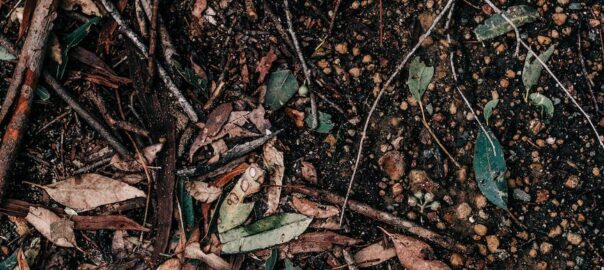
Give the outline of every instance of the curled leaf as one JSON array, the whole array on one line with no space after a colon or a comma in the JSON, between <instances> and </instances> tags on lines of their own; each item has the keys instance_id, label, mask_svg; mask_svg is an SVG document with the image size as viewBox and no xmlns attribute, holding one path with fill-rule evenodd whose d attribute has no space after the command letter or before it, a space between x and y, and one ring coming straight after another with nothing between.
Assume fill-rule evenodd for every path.
<instances>
[{"instance_id":1,"label":"curled leaf","mask_svg":"<svg viewBox=\"0 0 604 270\"><path fill-rule=\"evenodd\" d=\"M494 38L513 30L513 27L499 14L494 14L473 30L479 42L482 41ZM534 21L539 18L539 14L535 8L525 5L510 6L504 13L508 19L510 19L517 27L521 27L523 25Z\"/></svg>"},{"instance_id":2,"label":"curled leaf","mask_svg":"<svg viewBox=\"0 0 604 270\"><path fill-rule=\"evenodd\" d=\"M110 164L117 169L128 172L139 172L143 170L143 167L138 156L138 155L133 159L125 160L121 158L117 153L111 158ZM161 150L163 148L163 144L159 143L157 144L151 145L144 148L142 154L148 164L153 163L157 155Z\"/></svg>"},{"instance_id":3,"label":"curled leaf","mask_svg":"<svg viewBox=\"0 0 604 270\"><path fill-rule=\"evenodd\" d=\"M268 196L267 201L267 209L265 213L265 217L276 212L278 207L281 194L281 186L283 181L284 173L285 169L284 164L283 152L279 151L274 147L273 143L268 143L264 145L263 156L265 167L269 170L270 174L270 186L267 193Z\"/></svg>"},{"instance_id":4,"label":"curled leaf","mask_svg":"<svg viewBox=\"0 0 604 270\"><path fill-rule=\"evenodd\" d=\"M379 242L368 246L358 251L354 256L354 261L357 263L358 267L364 268L378 265L392 258L396 257L396 250L392 247L385 247L383 243Z\"/></svg>"},{"instance_id":5,"label":"curled leaf","mask_svg":"<svg viewBox=\"0 0 604 270\"><path fill-rule=\"evenodd\" d=\"M432 248L424 242L404 235L396 234L388 234L394 244L397 256L400 262L406 269L413 270L439 270L450 269L446 264L441 261L431 259L430 256L433 252Z\"/></svg>"},{"instance_id":6,"label":"curled leaf","mask_svg":"<svg viewBox=\"0 0 604 270\"><path fill-rule=\"evenodd\" d=\"M554 109L553 102L547 97L539 93L534 93L530 94L530 99L533 104L539 107L541 107L542 111L542 114L544 111L548 118L552 118L554 113Z\"/></svg>"}]
</instances>

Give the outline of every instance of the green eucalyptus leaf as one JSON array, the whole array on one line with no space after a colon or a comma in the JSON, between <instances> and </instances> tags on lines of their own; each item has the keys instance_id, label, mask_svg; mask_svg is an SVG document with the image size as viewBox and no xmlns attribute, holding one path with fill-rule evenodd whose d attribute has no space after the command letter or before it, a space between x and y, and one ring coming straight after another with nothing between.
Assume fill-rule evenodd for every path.
<instances>
[{"instance_id":1,"label":"green eucalyptus leaf","mask_svg":"<svg viewBox=\"0 0 604 270\"><path fill-rule=\"evenodd\" d=\"M44 101L45 101L49 100L51 96L49 91L43 86L42 85L38 85L35 92L37 97L41 100Z\"/></svg>"},{"instance_id":2,"label":"green eucalyptus leaf","mask_svg":"<svg viewBox=\"0 0 604 270\"><path fill-rule=\"evenodd\" d=\"M409 73L407 83L410 91L415 99L419 102L421 102L421 98L425 92L434 74L434 67L429 67L424 64L418 56L411 61L409 68Z\"/></svg>"},{"instance_id":3,"label":"green eucalyptus leaf","mask_svg":"<svg viewBox=\"0 0 604 270\"><path fill-rule=\"evenodd\" d=\"M473 30L479 42L482 41L494 38L513 30L513 28L508 21L504 19L502 15L498 14L494 14ZM518 28L525 24L533 22L539 18L539 14L535 8L525 5L510 6L504 13L508 19L510 19Z\"/></svg>"},{"instance_id":4,"label":"green eucalyptus leaf","mask_svg":"<svg viewBox=\"0 0 604 270\"><path fill-rule=\"evenodd\" d=\"M273 248L270 256L265 263L265 267L264 270L273 270L279 258L279 251L277 248Z\"/></svg>"},{"instance_id":5,"label":"green eucalyptus leaf","mask_svg":"<svg viewBox=\"0 0 604 270\"><path fill-rule=\"evenodd\" d=\"M289 259L285 259L285 270L302 270L301 268L294 265Z\"/></svg>"},{"instance_id":6,"label":"green eucalyptus leaf","mask_svg":"<svg viewBox=\"0 0 604 270\"><path fill-rule=\"evenodd\" d=\"M486 103L483 111L484 117L487 124L487 125L489 124L489 120L492 114L493 109L498 105L499 101L498 99L494 99Z\"/></svg>"},{"instance_id":7,"label":"green eucalyptus leaf","mask_svg":"<svg viewBox=\"0 0 604 270\"><path fill-rule=\"evenodd\" d=\"M529 52L526 57L523 69L522 76L522 80L526 90L525 101L531 88L537 84L543 69L543 67L539 61ZM547 62L553 53L556 45L551 45L547 50L539 55L539 58L545 63Z\"/></svg>"},{"instance_id":8,"label":"green eucalyptus leaf","mask_svg":"<svg viewBox=\"0 0 604 270\"><path fill-rule=\"evenodd\" d=\"M11 61L16 59L16 56L8 52L8 51L5 47L1 46L0 47L0 61Z\"/></svg>"},{"instance_id":9,"label":"green eucalyptus leaf","mask_svg":"<svg viewBox=\"0 0 604 270\"><path fill-rule=\"evenodd\" d=\"M483 195L492 203L501 208L507 209L508 188L505 178L505 174L507 170L506 164L501 146L497 139L489 129L488 135L481 129L475 143L474 156L474 160L473 164L476 180ZM490 136L491 141L488 140L490 139L486 136Z\"/></svg>"},{"instance_id":10,"label":"green eucalyptus leaf","mask_svg":"<svg viewBox=\"0 0 604 270\"><path fill-rule=\"evenodd\" d=\"M219 234L222 245L222 253L227 254L242 253L267 248L288 242L303 233L307 228L312 220L312 218L300 214L290 213L283 213L267 217L248 225L236 228Z\"/></svg>"},{"instance_id":11,"label":"green eucalyptus leaf","mask_svg":"<svg viewBox=\"0 0 604 270\"><path fill-rule=\"evenodd\" d=\"M334 124L331 120L331 115L327 113L324 113L320 111L317 112L319 120L318 125L318 126L315 130L316 132L323 133L329 133L334 126ZM313 120L313 117L311 113L307 113L305 119L305 123L308 128L311 128Z\"/></svg>"},{"instance_id":12,"label":"green eucalyptus leaf","mask_svg":"<svg viewBox=\"0 0 604 270\"><path fill-rule=\"evenodd\" d=\"M184 227L187 237L189 236L193 229L195 224L195 213L193 205L193 200L191 195L186 191L185 184L186 179L183 177L179 177L177 185L178 199L181 208L182 216Z\"/></svg>"},{"instance_id":13,"label":"green eucalyptus leaf","mask_svg":"<svg viewBox=\"0 0 604 270\"><path fill-rule=\"evenodd\" d=\"M93 25L100 21L101 17L96 17L91 19L66 36L63 40L64 47L61 51L61 64L55 63L53 62L54 65L51 68L56 78L60 80L63 76L67 66L69 57L69 50L78 45L89 33Z\"/></svg>"},{"instance_id":14,"label":"green eucalyptus leaf","mask_svg":"<svg viewBox=\"0 0 604 270\"><path fill-rule=\"evenodd\" d=\"M17 265L17 251L15 251L7 258L4 261L0 262L0 270L13 270Z\"/></svg>"},{"instance_id":15,"label":"green eucalyptus leaf","mask_svg":"<svg viewBox=\"0 0 604 270\"><path fill-rule=\"evenodd\" d=\"M542 114L544 111L548 118L552 118L554 114L554 107L553 103L550 98L547 97L539 93L533 93L531 94L530 95L530 99L533 104L542 108Z\"/></svg>"},{"instance_id":16,"label":"green eucalyptus leaf","mask_svg":"<svg viewBox=\"0 0 604 270\"><path fill-rule=\"evenodd\" d=\"M280 108L290 100L298 90L299 86L298 82L292 73L288 70L281 70L272 73L269 79L267 87L267 92L265 102L266 106L267 104L274 112Z\"/></svg>"}]
</instances>

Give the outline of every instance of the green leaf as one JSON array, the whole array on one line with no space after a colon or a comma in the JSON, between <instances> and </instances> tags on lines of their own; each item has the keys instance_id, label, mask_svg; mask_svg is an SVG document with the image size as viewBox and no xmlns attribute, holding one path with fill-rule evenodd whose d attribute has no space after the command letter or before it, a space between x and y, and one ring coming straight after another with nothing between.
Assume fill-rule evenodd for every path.
<instances>
[{"instance_id":1,"label":"green leaf","mask_svg":"<svg viewBox=\"0 0 604 270\"><path fill-rule=\"evenodd\" d=\"M207 88L207 80L203 79L195 73L193 69L187 67L183 67L179 62L175 62L174 66L176 70L186 82L192 86L195 90L197 94L202 94L206 97L208 97Z\"/></svg>"},{"instance_id":2,"label":"green leaf","mask_svg":"<svg viewBox=\"0 0 604 270\"><path fill-rule=\"evenodd\" d=\"M294 265L289 259L285 259L285 270L303 270L299 267L295 266Z\"/></svg>"},{"instance_id":3,"label":"green leaf","mask_svg":"<svg viewBox=\"0 0 604 270\"><path fill-rule=\"evenodd\" d=\"M482 41L494 38L513 30L513 27L499 14L494 14L473 30L479 42ZM516 5L508 8L504 13L508 19L510 19L517 27L521 27L523 25L534 21L539 18L539 14L535 8L525 5Z\"/></svg>"},{"instance_id":4,"label":"green leaf","mask_svg":"<svg viewBox=\"0 0 604 270\"><path fill-rule=\"evenodd\" d=\"M1 46L0 47L0 61L11 61L16 59L16 56L8 52L8 51L5 47Z\"/></svg>"},{"instance_id":5,"label":"green leaf","mask_svg":"<svg viewBox=\"0 0 604 270\"><path fill-rule=\"evenodd\" d=\"M222 246L222 252L226 254L242 253L266 248L288 242L301 234L305 231L313 218L299 214L291 213L284 213L267 217L245 226L236 228L220 234Z\"/></svg>"},{"instance_id":6,"label":"green leaf","mask_svg":"<svg viewBox=\"0 0 604 270\"><path fill-rule=\"evenodd\" d=\"M531 53L528 53L526 57L523 69L522 76L522 80L526 90L525 101L526 101L531 88L537 84L543 69L543 67ZM547 50L539 55L539 58L545 63L547 62L553 53L556 45L551 45Z\"/></svg>"},{"instance_id":7,"label":"green leaf","mask_svg":"<svg viewBox=\"0 0 604 270\"><path fill-rule=\"evenodd\" d=\"M185 187L185 183L186 179L183 177L179 177L177 186L178 198L180 204L185 231L188 237L193 229L195 221L195 213L193 205L193 200L191 195L186 191Z\"/></svg>"},{"instance_id":8,"label":"green leaf","mask_svg":"<svg viewBox=\"0 0 604 270\"><path fill-rule=\"evenodd\" d=\"M299 88L299 84L293 74L288 70L280 70L272 73L269 79L267 87L268 87L267 92L265 103L267 105L274 111L278 110L280 108L292 98Z\"/></svg>"},{"instance_id":9,"label":"green leaf","mask_svg":"<svg viewBox=\"0 0 604 270\"><path fill-rule=\"evenodd\" d=\"M11 256L10 256L0 263L0 270L13 270L17 265L17 251L16 251L14 252L13 252Z\"/></svg>"},{"instance_id":10,"label":"green leaf","mask_svg":"<svg viewBox=\"0 0 604 270\"><path fill-rule=\"evenodd\" d=\"M480 190L490 202L501 208L507 209L508 188L505 178L505 174L507 169L501 145L491 131L488 131L489 135L485 134L481 129L475 142L474 157L473 165L476 179ZM490 136L491 141L490 142L487 136Z\"/></svg>"},{"instance_id":11,"label":"green leaf","mask_svg":"<svg viewBox=\"0 0 604 270\"><path fill-rule=\"evenodd\" d=\"M277 248L273 248L270 256L266 262L265 263L265 270L273 270L279 258L279 252Z\"/></svg>"},{"instance_id":12,"label":"green leaf","mask_svg":"<svg viewBox=\"0 0 604 270\"><path fill-rule=\"evenodd\" d=\"M421 102L421 98L425 92L434 74L434 67L429 67L424 64L421 60L419 56L416 56L410 64L409 69L409 73L408 77L407 84L414 98L419 102Z\"/></svg>"},{"instance_id":13,"label":"green leaf","mask_svg":"<svg viewBox=\"0 0 604 270\"><path fill-rule=\"evenodd\" d=\"M486 103L483 111L484 117L487 124L487 125L489 124L489 120L492 114L493 109L498 105L499 101L498 99L494 99Z\"/></svg>"},{"instance_id":14,"label":"green leaf","mask_svg":"<svg viewBox=\"0 0 604 270\"><path fill-rule=\"evenodd\" d=\"M91 29L91 27L99 21L100 21L101 17L95 17L82 25L75 30L64 38L63 41L64 47L61 51L61 64L54 63L53 67L51 69L57 78L61 79L66 69L69 57L69 53L70 49L76 46L87 36Z\"/></svg>"},{"instance_id":15,"label":"green leaf","mask_svg":"<svg viewBox=\"0 0 604 270\"><path fill-rule=\"evenodd\" d=\"M324 113L320 111L317 111L319 120L318 126L315 131L321 133L329 133L332 128L334 127L334 123L331 120L331 115L327 113ZM307 113L305 119L305 123L308 128L311 128L313 120L313 117L311 113Z\"/></svg>"},{"instance_id":16,"label":"green leaf","mask_svg":"<svg viewBox=\"0 0 604 270\"><path fill-rule=\"evenodd\" d=\"M548 118L552 118L554 113L554 109L553 102L547 97L539 93L534 93L530 94L530 99L533 104L542 108L542 113L545 112Z\"/></svg>"},{"instance_id":17,"label":"green leaf","mask_svg":"<svg viewBox=\"0 0 604 270\"><path fill-rule=\"evenodd\" d=\"M39 97L39 99L43 101L47 101L51 96L49 92L44 86L40 85L37 86L35 94Z\"/></svg>"}]
</instances>

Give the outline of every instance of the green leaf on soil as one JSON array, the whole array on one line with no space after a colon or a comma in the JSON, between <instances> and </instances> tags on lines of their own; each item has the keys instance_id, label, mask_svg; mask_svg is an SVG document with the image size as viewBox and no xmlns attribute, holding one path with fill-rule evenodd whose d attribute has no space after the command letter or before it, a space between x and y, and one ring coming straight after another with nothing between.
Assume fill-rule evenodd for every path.
<instances>
[{"instance_id":1,"label":"green leaf on soil","mask_svg":"<svg viewBox=\"0 0 604 270\"><path fill-rule=\"evenodd\" d=\"M268 87L266 97L265 104L268 105L274 112L280 108L291 99L298 90L299 85L296 79L292 73L288 70L280 70L272 73L269 79L267 87Z\"/></svg>"},{"instance_id":2,"label":"green leaf on soil","mask_svg":"<svg viewBox=\"0 0 604 270\"><path fill-rule=\"evenodd\" d=\"M529 52L526 57L523 69L522 76L522 80L526 90L525 101L526 101L531 88L537 84L543 69L543 67L539 61ZM556 45L551 45L547 50L539 55L539 58L545 63L547 62L553 53Z\"/></svg>"},{"instance_id":3,"label":"green leaf on soil","mask_svg":"<svg viewBox=\"0 0 604 270\"><path fill-rule=\"evenodd\" d=\"M317 112L319 120L318 122L318 126L315 130L316 132L323 133L329 133L334 126L334 124L331 120L331 115L327 113L324 113L320 111ZM305 123L308 128L312 127L313 118L312 113L307 113L305 119Z\"/></svg>"},{"instance_id":4,"label":"green leaf on soil","mask_svg":"<svg viewBox=\"0 0 604 270\"><path fill-rule=\"evenodd\" d=\"M493 109L498 105L499 100L498 99L494 99L486 103L483 111L484 117L487 124L487 125L489 124L489 120L492 114Z\"/></svg>"},{"instance_id":5,"label":"green leaf on soil","mask_svg":"<svg viewBox=\"0 0 604 270\"><path fill-rule=\"evenodd\" d=\"M64 38L62 44L64 44L64 47L61 51L61 64L53 63L51 69L57 79L61 79L63 76L66 69L69 57L69 53L70 49L78 45L89 33L93 25L100 21L101 17L95 17L82 25L75 30Z\"/></svg>"},{"instance_id":6,"label":"green leaf on soil","mask_svg":"<svg viewBox=\"0 0 604 270\"><path fill-rule=\"evenodd\" d=\"M481 191L490 202L501 208L507 209L508 188L505 178L505 174L507 169L501 145L489 129L489 135L485 134L481 128L475 143L473 167L478 185ZM486 137L490 135L491 141Z\"/></svg>"},{"instance_id":7,"label":"green leaf on soil","mask_svg":"<svg viewBox=\"0 0 604 270\"><path fill-rule=\"evenodd\" d=\"M265 270L273 270L279 258L279 252L277 248L273 248L270 256L265 263Z\"/></svg>"},{"instance_id":8,"label":"green leaf on soil","mask_svg":"<svg viewBox=\"0 0 604 270\"><path fill-rule=\"evenodd\" d=\"M222 252L226 254L242 253L267 248L288 242L303 233L307 228L312 220L312 218L300 214L290 213L283 213L264 218L248 225L236 228L219 234L222 245Z\"/></svg>"},{"instance_id":9,"label":"green leaf on soil","mask_svg":"<svg viewBox=\"0 0 604 270\"><path fill-rule=\"evenodd\" d=\"M424 62L422 62L419 56L416 56L410 64L409 69L409 73L407 83L410 91L415 99L419 102L421 101L421 98L425 92L434 74L434 67L430 67L426 66Z\"/></svg>"},{"instance_id":10,"label":"green leaf on soil","mask_svg":"<svg viewBox=\"0 0 604 270\"><path fill-rule=\"evenodd\" d=\"M51 96L49 92L44 86L40 85L38 85L38 87L36 89L36 95L39 99L43 101L47 101Z\"/></svg>"},{"instance_id":11,"label":"green leaf on soil","mask_svg":"<svg viewBox=\"0 0 604 270\"><path fill-rule=\"evenodd\" d=\"M201 94L208 98L207 87L207 80L204 79L197 75L193 69L187 67L183 67L179 62L175 62L174 66L176 70L183 79L194 88L196 94Z\"/></svg>"},{"instance_id":12,"label":"green leaf on soil","mask_svg":"<svg viewBox=\"0 0 604 270\"><path fill-rule=\"evenodd\" d=\"M14 252L13 252L11 256L10 256L0 263L0 270L13 270L17 265L17 251L16 251Z\"/></svg>"},{"instance_id":13,"label":"green leaf on soil","mask_svg":"<svg viewBox=\"0 0 604 270\"><path fill-rule=\"evenodd\" d=\"M289 259L285 259L285 270L302 270L301 268L294 265Z\"/></svg>"},{"instance_id":14,"label":"green leaf on soil","mask_svg":"<svg viewBox=\"0 0 604 270\"><path fill-rule=\"evenodd\" d=\"M8 51L5 47L1 46L0 47L0 61L11 61L16 59L16 56L8 52Z\"/></svg>"},{"instance_id":15,"label":"green leaf on soil","mask_svg":"<svg viewBox=\"0 0 604 270\"><path fill-rule=\"evenodd\" d=\"M499 14L494 14L483 22L483 23L475 28L474 31L478 41L482 41L494 38L513 30L513 27ZM518 28L525 24L530 23L539 18L539 14L535 8L525 5L510 6L504 13Z\"/></svg>"},{"instance_id":16,"label":"green leaf on soil","mask_svg":"<svg viewBox=\"0 0 604 270\"><path fill-rule=\"evenodd\" d=\"M178 198L180 205L182 213L182 218L184 225L185 230L187 237L189 236L194 227L195 219L195 213L193 205L193 200L191 195L186 191L185 186L185 181L186 181L184 177L179 177L177 186Z\"/></svg>"},{"instance_id":17,"label":"green leaf on soil","mask_svg":"<svg viewBox=\"0 0 604 270\"><path fill-rule=\"evenodd\" d=\"M545 112L548 118L552 118L554 113L554 106L552 100L547 97L539 93L534 93L530 94L530 99L533 104L542 108L542 115L544 111Z\"/></svg>"}]
</instances>

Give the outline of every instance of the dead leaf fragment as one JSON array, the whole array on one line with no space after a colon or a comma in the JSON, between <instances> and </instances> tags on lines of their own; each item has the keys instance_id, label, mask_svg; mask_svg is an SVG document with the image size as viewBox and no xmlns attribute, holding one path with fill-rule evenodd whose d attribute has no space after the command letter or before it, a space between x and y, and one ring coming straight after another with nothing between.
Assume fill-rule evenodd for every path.
<instances>
[{"instance_id":1,"label":"dead leaf fragment","mask_svg":"<svg viewBox=\"0 0 604 270\"><path fill-rule=\"evenodd\" d=\"M207 254L202 251L199 243L191 243L187 245L184 254L185 257L191 259L197 259L203 262L213 269L220 270L230 270L231 268L230 264L226 261L220 257L215 254L211 253Z\"/></svg>"},{"instance_id":2,"label":"dead leaf fragment","mask_svg":"<svg viewBox=\"0 0 604 270\"><path fill-rule=\"evenodd\" d=\"M30 270L30 269L29 265L25 256L22 248L19 248L17 255L18 269L21 270Z\"/></svg>"},{"instance_id":3,"label":"dead leaf fragment","mask_svg":"<svg viewBox=\"0 0 604 270\"><path fill-rule=\"evenodd\" d=\"M358 266L362 268L371 267L382 263L396 256L396 250L392 247L388 248L384 246L384 244L380 242L368 246L364 248L359 251L354 255L354 259Z\"/></svg>"},{"instance_id":4,"label":"dead leaf fragment","mask_svg":"<svg viewBox=\"0 0 604 270\"><path fill-rule=\"evenodd\" d=\"M321 219L335 216L339 214L339 211L337 207L329 205L322 205L304 198L296 196L293 196L292 200L292 204L295 209L300 213L307 216L310 216Z\"/></svg>"},{"instance_id":5,"label":"dead leaf fragment","mask_svg":"<svg viewBox=\"0 0 604 270\"><path fill-rule=\"evenodd\" d=\"M124 160L117 154L111 158L110 164L117 169L128 172L139 172L143 170L143 167L137 155L135 159ZM155 159L157 155L161 150L163 148L163 144L159 143L144 148L142 154L148 164L152 164Z\"/></svg>"},{"instance_id":6,"label":"dead leaf fragment","mask_svg":"<svg viewBox=\"0 0 604 270\"><path fill-rule=\"evenodd\" d=\"M400 180L404 174L405 168L404 158L402 154L398 151L389 151L380 158L378 162L382 170L387 174L390 179L395 180Z\"/></svg>"},{"instance_id":7,"label":"dead leaf fragment","mask_svg":"<svg viewBox=\"0 0 604 270\"><path fill-rule=\"evenodd\" d=\"M96 5L93 0L62 0L60 3L60 7L65 10L70 11L74 11L75 6L79 6L81 9L82 13L86 14L90 16L102 16L102 15L99 9Z\"/></svg>"},{"instance_id":8,"label":"dead leaf fragment","mask_svg":"<svg viewBox=\"0 0 604 270\"><path fill-rule=\"evenodd\" d=\"M216 135L217 132L220 131L223 126L229 118L230 114L232 111L232 103L224 103L215 108L208 116L208 120L207 120L205 128L207 129L207 135L211 137L212 136Z\"/></svg>"},{"instance_id":9,"label":"dead leaf fragment","mask_svg":"<svg viewBox=\"0 0 604 270\"><path fill-rule=\"evenodd\" d=\"M268 216L276 212L278 207L281 193L281 189L284 173L284 163L283 152L276 149L273 145L274 141L273 142L265 144L263 148L263 158L265 166L268 170L270 174L270 186L267 193L268 198L267 201L267 209L264 216Z\"/></svg>"},{"instance_id":10,"label":"dead leaf fragment","mask_svg":"<svg viewBox=\"0 0 604 270\"><path fill-rule=\"evenodd\" d=\"M211 185L205 182L197 181L190 181L185 184L186 191L197 200L203 203L210 203L215 201L219 197L222 192L221 188Z\"/></svg>"},{"instance_id":11,"label":"dead leaf fragment","mask_svg":"<svg viewBox=\"0 0 604 270\"><path fill-rule=\"evenodd\" d=\"M218 227L218 232L224 232L244 223L247 218L253 209L254 202L244 203L244 198L259 191L261 186L264 181L264 171L256 164L251 164L246 170L221 205L219 212Z\"/></svg>"},{"instance_id":12,"label":"dead leaf fragment","mask_svg":"<svg viewBox=\"0 0 604 270\"><path fill-rule=\"evenodd\" d=\"M179 259L177 258L171 258L162 263L157 269L158 270L180 270L182 266L182 265Z\"/></svg>"},{"instance_id":13,"label":"dead leaf fragment","mask_svg":"<svg viewBox=\"0 0 604 270\"><path fill-rule=\"evenodd\" d=\"M51 211L41 207L30 207L28 215L26 216L26 220L41 234L56 245L62 247L75 247L76 240L75 239L75 235L73 231L73 222L69 220L60 217Z\"/></svg>"},{"instance_id":14,"label":"dead leaf fragment","mask_svg":"<svg viewBox=\"0 0 604 270\"><path fill-rule=\"evenodd\" d=\"M303 129L305 125L304 118L305 120L305 116L304 112L300 111L290 108L286 108L285 111L288 116L293 120L296 127L300 129Z\"/></svg>"},{"instance_id":15,"label":"dead leaf fragment","mask_svg":"<svg viewBox=\"0 0 604 270\"><path fill-rule=\"evenodd\" d=\"M441 270L450 269L444 262L437 260L433 260L429 257L433 254L432 248L424 242L408 236L397 234L388 234L395 246L396 253L400 263L406 268L410 270Z\"/></svg>"},{"instance_id":16,"label":"dead leaf fragment","mask_svg":"<svg viewBox=\"0 0 604 270\"><path fill-rule=\"evenodd\" d=\"M301 164L301 172L303 179L311 183L316 184L317 184L318 180L317 173L316 169L312 163L304 161L302 161Z\"/></svg>"},{"instance_id":17,"label":"dead leaf fragment","mask_svg":"<svg viewBox=\"0 0 604 270\"><path fill-rule=\"evenodd\" d=\"M267 54L261 58L256 67L256 72L260 73L259 74L258 80L258 84L261 84L264 80L270 69L273 63L277 58L277 56L274 51L272 47L271 48Z\"/></svg>"},{"instance_id":18,"label":"dead leaf fragment","mask_svg":"<svg viewBox=\"0 0 604 270\"><path fill-rule=\"evenodd\" d=\"M332 250L334 245L343 246L351 246L356 245L362 242L361 240L338 234L334 232L328 231L326 232L312 232L303 234L288 244L280 247L280 251L290 256L297 254L304 253L322 252Z\"/></svg>"},{"instance_id":19,"label":"dead leaf fragment","mask_svg":"<svg viewBox=\"0 0 604 270\"><path fill-rule=\"evenodd\" d=\"M202 19L202 15L205 10L207 7L207 0L196 0L193 7L192 14L196 19L200 20Z\"/></svg>"},{"instance_id":20,"label":"dead leaf fragment","mask_svg":"<svg viewBox=\"0 0 604 270\"><path fill-rule=\"evenodd\" d=\"M145 193L142 191L123 182L119 181L97 174L83 174L46 186L41 186L49 195L52 199L63 205L78 211L83 211L93 209L99 206L122 201L138 197L145 197Z\"/></svg>"}]
</instances>

